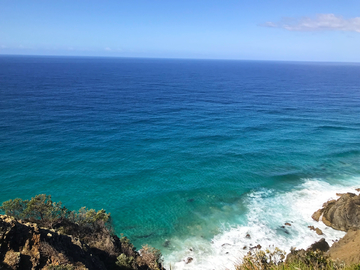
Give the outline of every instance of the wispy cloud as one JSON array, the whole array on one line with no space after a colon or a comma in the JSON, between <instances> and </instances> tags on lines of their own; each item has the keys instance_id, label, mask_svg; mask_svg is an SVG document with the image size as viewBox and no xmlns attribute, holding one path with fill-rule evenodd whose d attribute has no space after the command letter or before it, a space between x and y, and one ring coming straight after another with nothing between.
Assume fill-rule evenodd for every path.
<instances>
[{"instance_id":1,"label":"wispy cloud","mask_svg":"<svg viewBox=\"0 0 360 270\"><path fill-rule=\"evenodd\" d=\"M278 22L267 22L261 26L276 28L282 28L291 31L343 31L356 32L360 33L360 17L350 18L347 19L333 14L319 14L314 18L309 17L295 18L284 18Z\"/></svg>"}]
</instances>

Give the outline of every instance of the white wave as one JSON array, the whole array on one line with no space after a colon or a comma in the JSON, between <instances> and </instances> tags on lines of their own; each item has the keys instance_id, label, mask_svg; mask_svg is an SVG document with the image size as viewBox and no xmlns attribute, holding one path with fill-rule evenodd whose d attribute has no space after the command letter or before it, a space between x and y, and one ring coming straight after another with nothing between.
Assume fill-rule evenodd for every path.
<instances>
[{"instance_id":1,"label":"white wave","mask_svg":"<svg viewBox=\"0 0 360 270\"><path fill-rule=\"evenodd\" d=\"M228 229L217 235L210 242L200 237L193 237L186 239L171 239L171 243L178 248L165 258L165 267L177 270L204 269L202 270L234 269L234 264L240 261L250 248L260 244L264 250L269 247L277 247L289 253L291 247L306 248L323 237L331 245L335 241L344 236L344 232L338 231L326 226L321 222L314 221L310 216L326 201L337 198L336 193L355 192L356 184L360 183L360 179L353 178L346 183L331 185L324 181L313 179L306 180L302 185L291 191L282 193L272 190L255 191L248 194L245 200L249 210L246 214L247 222L245 226L239 226ZM320 228L324 234L320 236L307 227L311 225ZM187 263L188 258L192 258L191 262ZM285 225L290 222L291 226Z\"/></svg>"}]
</instances>

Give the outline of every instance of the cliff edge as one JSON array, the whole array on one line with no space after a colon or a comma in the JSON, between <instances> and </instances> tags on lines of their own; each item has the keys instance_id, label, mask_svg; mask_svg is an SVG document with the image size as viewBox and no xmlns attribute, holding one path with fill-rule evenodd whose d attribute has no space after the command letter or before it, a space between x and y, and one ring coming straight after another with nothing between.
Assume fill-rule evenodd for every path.
<instances>
[{"instance_id":1,"label":"cliff edge","mask_svg":"<svg viewBox=\"0 0 360 270\"><path fill-rule=\"evenodd\" d=\"M347 231L347 233L343 238L333 244L329 250L328 253L332 259L342 261L347 265L360 264L360 196L353 193L346 193L344 194L337 194L341 197L336 200L332 200L325 203L322 208L315 212L312 216L313 219L317 221L322 221L324 224L337 230Z\"/></svg>"}]
</instances>

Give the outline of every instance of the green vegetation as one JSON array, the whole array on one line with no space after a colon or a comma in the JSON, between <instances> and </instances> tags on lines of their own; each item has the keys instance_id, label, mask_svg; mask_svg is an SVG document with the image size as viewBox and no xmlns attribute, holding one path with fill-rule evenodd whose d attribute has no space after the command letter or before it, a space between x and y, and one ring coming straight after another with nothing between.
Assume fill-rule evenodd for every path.
<instances>
[{"instance_id":1,"label":"green vegetation","mask_svg":"<svg viewBox=\"0 0 360 270\"><path fill-rule=\"evenodd\" d=\"M117 260L116 265L124 269L133 269L133 266L135 262L133 257L131 256L129 256L129 257L124 254L121 254L121 255L117 257Z\"/></svg>"},{"instance_id":2,"label":"green vegetation","mask_svg":"<svg viewBox=\"0 0 360 270\"><path fill-rule=\"evenodd\" d=\"M21 219L37 223L43 226L54 228L54 226L67 221L76 224L81 227L87 227L93 230L100 230L106 226L109 228L111 227L110 222L111 222L110 213L106 213L104 209L97 211L83 207L76 211L71 211L64 206L63 207L61 202L53 202L50 195L40 194L28 200L23 200L19 198L13 200L5 201L0 208L6 215L12 216L18 219Z\"/></svg>"}]
</instances>

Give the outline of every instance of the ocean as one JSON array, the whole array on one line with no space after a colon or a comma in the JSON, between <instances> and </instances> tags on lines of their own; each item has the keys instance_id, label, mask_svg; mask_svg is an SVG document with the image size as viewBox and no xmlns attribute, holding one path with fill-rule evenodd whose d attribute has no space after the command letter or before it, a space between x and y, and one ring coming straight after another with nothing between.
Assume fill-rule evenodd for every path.
<instances>
[{"instance_id":1,"label":"ocean","mask_svg":"<svg viewBox=\"0 0 360 270\"><path fill-rule=\"evenodd\" d=\"M111 212L116 233L123 233L139 248L146 243L162 250L166 268L179 269L231 269L251 247L260 244L263 248L276 246L287 251L292 247L303 248L323 237L330 243L345 235L312 220L310 215L330 198L336 198L336 192L356 192L355 188L360 187L360 63L342 63L202 60L25 56L0 56L0 202L18 197L28 199L38 194L51 194L54 201L62 201L65 206L74 210L84 206ZM309 224L322 229L324 236L319 236L308 228ZM188 257L194 258L192 262L185 264ZM292 225L283 227L286 222Z\"/></svg>"}]
</instances>

